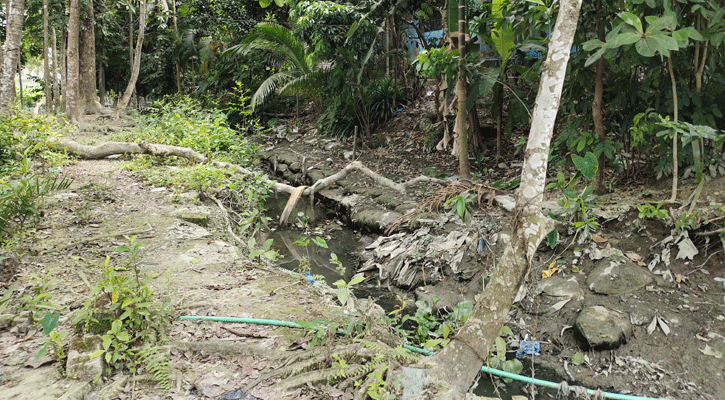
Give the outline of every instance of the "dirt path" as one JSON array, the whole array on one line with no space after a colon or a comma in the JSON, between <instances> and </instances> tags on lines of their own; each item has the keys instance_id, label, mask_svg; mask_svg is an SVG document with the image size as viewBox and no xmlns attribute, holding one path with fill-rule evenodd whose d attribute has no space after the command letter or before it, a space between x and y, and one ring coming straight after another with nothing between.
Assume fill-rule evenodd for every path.
<instances>
[{"instance_id":1,"label":"dirt path","mask_svg":"<svg viewBox=\"0 0 725 400\"><path fill-rule=\"evenodd\" d=\"M121 160L79 161L62 168L62 173L75 179L70 190L55 194L46 201L45 218L26 238L27 250L21 258L19 279L29 279L46 275L53 280L48 286L51 302L63 309L58 331L69 331L72 310L83 306L92 285L101 277L99 266L108 255L112 262L122 263L127 255L116 251L117 246L127 243L125 236L136 235L141 248L139 259L143 271L154 277L151 285L159 292L168 291L178 315L201 315L292 320L312 320L329 316L336 307L330 298L322 296L306 281L239 257L236 247L225 241L219 210L210 202L202 202L193 194L174 196L164 188L149 187L139 182L134 173L124 170ZM12 325L0 330L0 399L56 399L85 383L61 378L52 359L48 358L36 363L33 359L41 347L42 329L30 324L27 317L14 319ZM172 348L172 399L215 398L223 393L244 387L257 378L268 365L266 361L240 356L225 360L209 352L178 351ZM212 322L198 322L175 320L170 333L171 342L204 342L221 341L227 345L256 344L269 349L285 349L303 336L304 330ZM104 386L114 387L111 398L130 398L139 399L164 397L162 392L152 389L153 385L139 377L118 375L105 378L89 389L96 396ZM201 226L178 218L183 212L210 216L208 226ZM16 298L31 294L31 281L21 280Z\"/></svg>"}]
</instances>

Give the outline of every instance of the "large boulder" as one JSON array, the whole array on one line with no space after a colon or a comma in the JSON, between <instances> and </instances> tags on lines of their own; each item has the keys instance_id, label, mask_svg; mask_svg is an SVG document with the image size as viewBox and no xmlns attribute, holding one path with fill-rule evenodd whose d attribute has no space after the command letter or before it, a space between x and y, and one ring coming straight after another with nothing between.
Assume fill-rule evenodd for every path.
<instances>
[{"instance_id":1,"label":"large boulder","mask_svg":"<svg viewBox=\"0 0 725 400\"><path fill-rule=\"evenodd\" d=\"M624 258L617 260L604 258L589 275L586 282L590 290L600 294L611 295L615 295L635 292L649 284L653 281L652 275L644 269L638 266L628 259Z\"/></svg>"},{"instance_id":2,"label":"large boulder","mask_svg":"<svg viewBox=\"0 0 725 400\"><path fill-rule=\"evenodd\" d=\"M598 349L613 349L626 342L633 335L633 329L628 317L626 314L611 310L601 306L594 306L583 309L577 319L575 325L577 329L591 348Z\"/></svg>"}]
</instances>

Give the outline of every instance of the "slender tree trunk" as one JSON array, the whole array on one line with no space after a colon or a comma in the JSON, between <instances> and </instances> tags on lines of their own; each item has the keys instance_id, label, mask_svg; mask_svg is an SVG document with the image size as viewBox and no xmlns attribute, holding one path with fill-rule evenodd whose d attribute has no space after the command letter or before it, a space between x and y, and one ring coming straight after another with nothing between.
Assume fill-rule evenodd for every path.
<instances>
[{"instance_id":1,"label":"slender tree trunk","mask_svg":"<svg viewBox=\"0 0 725 400\"><path fill-rule=\"evenodd\" d=\"M595 132L600 143L604 143L606 136L603 114L602 110L604 89L603 85L604 65L604 57L600 57L596 62L595 73L595 78L594 97L592 105L592 113ZM604 184L604 176L606 157L603 151L599 156L598 167L595 178L596 186L596 192L601 194L605 191ZM605 37L604 27L602 21L598 19L597 24L597 29L598 39L604 41Z\"/></svg>"},{"instance_id":2,"label":"slender tree trunk","mask_svg":"<svg viewBox=\"0 0 725 400\"><path fill-rule=\"evenodd\" d=\"M432 367L425 370L424 387L435 388L438 399L462 399L465 393L471 386L488 356L493 344L508 316L508 312L539 244L555 226L555 222L541 214L541 205L545 186L549 149L574 36L582 0L562 0L555 28L552 34L546 61L543 67L539 90L536 100L521 178L521 185L517 193L518 210L512 228L511 242L507 245L503 255L493 268L490 281L462 329L441 352L422 361Z\"/></svg>"},{"instance_id":3,"label":"slender tree trunk","mask_svg":"<svg viewBox=\"0 0 725 400\"><path fill-rule=\"evenodd\" d=\"M66 106L67 92L67 84L68 70L67 65L68 61L67 54L67 47L68 37L67 26L61 33L61 49L63 50L60 55L61 59L61 72L60 70L61 78L61 97L62 101L60 103L61 110L65 111Z\"/></svg>"},{"instance_id":4,"label":"slender tree trunk","mask_svg":"<svg viewBox=\"0 0 725 400\"><path fill-rule=\"evenodd\" d=\"M19 91L19 107L22 109L24 106L24 99L23 84L21 58L18 49L18 56L17 61L18 59L17 68L18 77Z\"/></svg>"},{"instance_id":5,"label":"slender tree trunk","mask_svg":"<svg viewBox=\"0 0 725 400\"><path fill-rule=\"evenodd\" d=\"M466 105L467 101L467 86L464 68L465 50L466 43L465 34L465 12L466 0L458 0L458 48L459 52L458 69L458 77L456 87L456 94L458 98L457 105L457 116L454 130L457 135L455 141L454 148L458 148L459 168L460 179L469 181L471 177L470 166L468 158L468 135L469 131L468 122L468 113Z\"/></svg>"},{"instance_id":6,"label":"slender tree trunk","mask_svg":"<svg viewBox=\"0 0 725 400\"><path fill-rule=\"evenodd\" d=\"M673 168L672 172L673 174L671 195L670 202L675 202L676 200L678 188L678 176L679 172L678 163L678 135L676 130L673 136L672 148L673 156ZM671 85L673 98L674 114L673 118L674 122L678 122L678 99L676 85L676 80L673 68L672 52L670 52L667 60L669 73L671 80Z\"/></svg>"},{"instance_id":7,"label":"slender tree trunk","mask_svg":"<svg viewBox=\"0 0 725 400\"><path fill-rule=\"evenodd\" d=\"M177 90L179 94L182 90L182 85L180 65L179 57L178 52L175 52L175 74ZM177 25L176 4L176 0L172 0L172 18L174 34L174 42L178 49L178 29Z\"/></svg>"},{"instance_id":8,"label":"slender tree trunk","mask_svg":"<svg viewBox=\"0 0 725 400\"><path fill-rule=\"evenodd\" d=\"M65 103L66 105L66 113L71 122L78 122L80 118L80 97L79 90L80 86L79 82L80 76L79 53L80 15L80 0L70 0L70 13L68 23L67 56L67 83Z\"/></svg>"},{"instance_id":9,"label":"slender tree trunk","mask_svg":"<svg viewBox=\"0 0 725 400\"><path fill-rule=\"evenodd\" d=\"M80 75L79 88L80 94L79 109L81 113L88 114L100 113L104 111L97 97L96 70L95 27L95 19L93 1L91 1L86 5L83 20L83 28L80 32L79 40L80 42L79 50Z\"/></svg>"},{"instance_id":10,"label":"slender tree trunk","mask_svg":"<svg viewBox=\"0 0 725 400\"><path fill-rule=\"evenodd\" d=\"M57 115L59 106L60 98L60 91L58 79L58 65L57 46L57 42L56 31L54 27L52 30L52 52L53 56L52 61L53 87L53 114Z\"/></svg>"},{"instance_id":11,"label":"slender tree trunk","mask_svg":"<svg viewBox=\"0 0 725 400\"><path fill-rule=\"evenodd\" d=\"M145 30L146 24L146 0L141 0L139 20L139 28L134 56L133 57L133 62L130 80L121 100L120 101L114 114L114 118L117 118L123 110L127 107L134 90L139 73L140 68L141 52Z\"/></svg>"},{"instance_id":12,"label":"slender tree trunk","mask_svg":"<svg viewBox=\"0 0 725 400\"><path fill-rule=\"evenodd\" d=\"M44 73L45 99L46 108L45 112L48 116L52 111L52 92L50 76L49 55L49 43L48 20L48 0L43 0L43 51Z\"/></svg>"},{"instance_id":13,"label":"slender tree trunk","mask_svg":"<svg viewBox=\"0 0 725 400\"><path fill-rule=\"evenodd\" d=\"M24 6L24 0L8 0L6 8L7 21L6 26L6 35L2 65L0 76L0 112L6 112L15 104L15 95L14 76L16 67L19 63L19 51L22 38Z\"/></svg>"}]
</instances>

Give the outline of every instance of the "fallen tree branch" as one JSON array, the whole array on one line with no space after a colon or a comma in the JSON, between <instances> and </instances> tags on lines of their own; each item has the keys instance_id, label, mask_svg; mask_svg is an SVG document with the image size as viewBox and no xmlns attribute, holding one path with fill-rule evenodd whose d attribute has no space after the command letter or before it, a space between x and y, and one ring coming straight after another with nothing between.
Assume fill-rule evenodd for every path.
<instances>
[{"instance_id":1,"label":"fallen tree branch","mask_svg":"<svg viewBox=\"0 0 725 400\"><path fill-rule=\"evenodd\" d=\"M114 233L99 235L93 237L70 243L65 244L60 246L44 250L39 255L44 255L51 252L64 250L68 248L77 246L110 238L121 236L131 236L146 233L153 231L153 227L147 222L143 229L139 228Z\"/></svg>"},{"instance_id":2,"label":"fallen tree branch","mask_svg":"<svg viewBox=\"0 0 725 400\"><path fill-rule=\"evenodd\" d=\"M147 143L143 141L139 143L119 142L109 142L94 146L86 146L69 139L62 138L50 143L54 148L65 151L86 159L98 159L117 154L149 154L161 157L175 156L190 160L197 163L210 163L220 168L228 168L244 175L252 175L251 171L241 166L232 163L213 160L191 148L169 145ZM373 171L358 161L353 161L338 172L332 175L317 181L310 187L305 188L298 196L311 196L323 189L346 177L351 172L358 171L372 179L379 185L387 187L404 194L407 187L422 182L429 182L447 185L448 181L426 176L420 176L401 183L397 183ZM265 179L273 191L291 194L301 191L293 186ZM300 198L295 196L293 207Z\"/></svg>"}]
</instances>

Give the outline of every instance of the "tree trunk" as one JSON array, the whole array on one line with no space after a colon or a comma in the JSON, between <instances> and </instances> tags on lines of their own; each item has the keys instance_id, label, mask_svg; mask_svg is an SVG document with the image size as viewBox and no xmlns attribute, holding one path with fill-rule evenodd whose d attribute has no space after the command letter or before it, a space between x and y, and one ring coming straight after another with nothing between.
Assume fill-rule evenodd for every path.
<instances>
[{"instance_id":1,"label":"tree trunk","mask_svg":"<svg viewBox=\"0 0 725 400\"><path fill-rule=\"evenodd\" d=\"M114 114L114 118L117 118L123 110L127 107L134 90L139 73L140 67L141 52L146 24L146 0L141 0L141 4L139 6L140 11L139 20L139 28L136 45L135 52L133 56L133 62L130 80L121 100L120 101Z\"/></svg>"},{"instance_id":2,"label":"tree trunk","mask_svg":"<svg viewBox=\"0 0 725 400\"><path fill-rule=\"evenodd\" d=\"M555 222L541 214L541 206L545 185L549 148L560 101L561 94L582 0L563 0L549 46L549 50L545 64L542 68L542 75L533 116L521 179L521 185L517 193L518 210L512 228L512 238L500 260L495 265L491 274L492 278L464 326L448 345L437 354L422 361L432 368L425 370L424 387L433 388L437 394L436 398L461 399L471 386L484 363L502 326L507 318L510 307L513 302L538 245L555 226Z\"/></svg>"},{"instance_id":3,"label":"tree trunk","mask_svg":"<svg viewBox=\"0 0 725 400\"><path fill-rule=\"evenodd\" d=\"M48 20L48 0L43 0L43 60L44 74L45 98L46 109L44 114L49 115L52 111L52 90L50 78L49 53L49 43Z\"/></svg>"},{"instance_id":4,"label":"tree trunk","mask_svg":"<svg viewBox=\"0 0 725 400\"><path fill-rule=\"evenodd\" d=\"M678 176L679 172L678 167L678 136L676 130L673 135L672 149L673 157L673 174L671 196L668 202L675 202L676 200L678 188ZM676 85L676 79L674 73L673 66L672 53L670 52L667 60L669 73L671 80L671 84L673 99L674 112L673 119L675 123L678 122L678 101Z\"/></svg>"},{"instance_id":5,"label":"tree trunk","mask_svg":"<svg viewBox=\"0 0 725 400\"><path fill-rule=\"evenodd\" d=\"M80 69L79 90L80 94L79 105L79 113L88 114L102 113L104 110L97 97L96 70L95 28L94 30L95 21L93 1L90 1L86 6L83 21L83 25L84 29L80 31L80 53L79 57Z\"/></svg>"},{"instance_id":6,"label":"tree trunk","mask_svg":"<svg viewBox=\"0 0 725 400\"><path fill-rule=\"evenodd\" d=\"M19 49L22 38L24 7L24 0L8 0L6 12L7 10L6 36L2 66L0 74L0 112L7 112L10 108L14 106L15 100L14 74L19 61Z\"/></svg>"},{"instance_id":7,"label":"tree trunk","mask_svg":"<svg viewBox=\"0 0 725 400\"><path fill-rule=\"evenodd\" d=\"M57 115L59 106L60 98L60 90L59 86L58 77L57 39L55 27L52 30L52 52L53 56L52 61L53 87L53 114Z\"/></svg>"},{"instance_id":8,"label":"tree trunk","mask_svg":"<svg viewBox=\"0 0 725 400\"><path fill-rule=\"evenodd\" d=\"M174 52L175 66L175 74L177 90L179 94L182 90L182 85L180 67L179 57L178 52ZM176 5L176 1L172 0L172 17L174 36L174 43L178 48L178 29L177 24Z\"/></svg>"},{"instance_id":9,"label":"tree trunk","mask_svg":"<svg viewBox=\"0 0 725 400\"><path fill-rule=\"evenodd\" d=\"M68 60L67 55L67 44L68 34L67 28L62 31L61 36L61 49L63 50L60 55L61 59L61 68L60 72L61 76L61 99L60 106L62 111L65 111L65 107L67 95L67 81L68 73L67 64Z\"/></svg>"},{"instance_id":10,"label":"tree trunk","mask_svg":"<svg viewBox=\"0 0 725 400\"><path fill-rule=\"evenodd\" d=\"M459 52L458 69L458 77L456 86L457 106L457 114L454 131L456 134L454 146L457 150L457 155L459 159L459 171L460 179L465 180L470 180L471 175L468 157L468 113L466 105L467 101L467 86L464 68L465 50L466 43L465 34L465 12L466 0L458 0L458 48Z\"/></svg>"},{"instance_id":11,"label":"tree trunk","mask_svg":"<svg viewBox=\"0 0 725 400\"><path fill-rule=\"evenodd\" d=\"M594 96L592 106L592 113L595 132L600 144L604 142L606 137L602 108L603 98L603 93L604 57L600 57L596 62L595 73L595 79ZM597 170L595 179L596 185L596 193L603 194L605 190L604 183L604 176L606 157L603 151L599 156L598 164L599 166ZM604 26L601 20L597 20L597 34L600 41L605 41L605 37Z\"/></svg>"},{"instance_id":12,"label":"tree trunk","mask_svg":"<svg viewBox=\"0 0 725 400\"><path fill-rule=\"evenodd\" d=\"M17 67L19 90L19 107L22 109L24 106L24 97L23 84L21 58L18 49L18 54L17 61L18 59Z\"/></svg>"},{"instance_id":13,"label":"tree trunk","mask_svg":"<svg viewBox=\"0 0 725 400\"><path fill-rule=\"evenodd\" d=\"M76 123L80 120L80 108L79 104L80 98L79 89L80 85L79 81L80 77L79 52L80 16L80 0L70 0L70 13L68 23L67 56L66 67L67 65L67 84L65 101L66 107L65 106L66 113L71 122Z\"/></svg>"}]
</instances>

